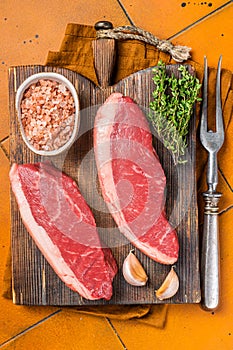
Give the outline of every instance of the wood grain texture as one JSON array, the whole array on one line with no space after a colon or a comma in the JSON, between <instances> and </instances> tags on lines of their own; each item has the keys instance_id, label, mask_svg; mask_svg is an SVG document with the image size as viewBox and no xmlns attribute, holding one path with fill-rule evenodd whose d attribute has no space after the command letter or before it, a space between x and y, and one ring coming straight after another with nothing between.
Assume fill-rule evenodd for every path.
<instances>
[{"instance_id":1,"label":"wood grain texture","mask_svg":"<svg viewBox=\"0 0 233 350\"><path fill-rule=\"evenodd\" d=\"M100 236L112 250L118 264L119 272L114 281L113 287L114 291L112 299L108 302L102 300L98 301L89 301L84 299L64 285L49 265L35 245L23 225L14 196L11 194L11 227L13 272L14 298L15 304L38 305L87 305L110 304L150 304L163 303L155 298L155 291L163 281L171 267L154 262L135 248L135 253L144 267L149 277L148 284L144 287L133 287L126 283L122 275L122 263L132 247L118 230L102 199L99 192L93 148L93 127L95 114L98 108L112 92L117 91L129 96L147 113L153 90L152 69L150 68L133 74L113 86L99 88L90 81L74 72L59 68L39 66L22 66L11 68L9 74L10 112L10 162L23 163L45 161L46 157L37 156L28 149L21 138L14 103L17 89L24 79L37 72L48 71L58 72L68 78L74 85L77 90L80 100L81 118L80 132L78 138L68 152L52 159L54 165L72 177L77 183L83 195L94 214ZM154 146L158 154L167 178L166 204L167 212L170 221L177 229L180 247L179 259L176 264L176 270L180 280L180 287L178 293L172 298L164 301L164 303L195 303L200 301L199 272L199 244L197 222L196 187L195 170L195 151L196 143L195 118L193 117L190 123L190 128L188 138L188 162L184 165L174 166L171 156L160 141L154 137ZM177 72L178 65L167 67L168 71Z\"/></svg>"},{"instance_id":2,"label":"wood grain texture","mask_svg":"<svg viewBox=\"0 0 233 350\"><path fill-rule=\"evenodd\" d=\"M93 40L92 43L94 60L94 64L98 81L99 85L103 88L105 88L110 85L112 75L115 61L115 40L113 39L102 39L98 40Z\"/></svg>"}]
</instances>

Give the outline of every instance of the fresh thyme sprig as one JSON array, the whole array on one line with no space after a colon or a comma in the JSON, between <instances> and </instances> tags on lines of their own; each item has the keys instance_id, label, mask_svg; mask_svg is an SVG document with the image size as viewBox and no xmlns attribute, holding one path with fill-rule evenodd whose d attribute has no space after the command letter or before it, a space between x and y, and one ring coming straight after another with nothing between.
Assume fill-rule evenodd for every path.
<instances>
[{"instance_id":1,"label":"fresh thyme sprig","mask_svg":"<svg viewBox=\"0 0 233 350\"><path fill-rule=\"evenodd\" d=\"M155 85L155 89L152 94L154 100L150 104L150 110L148 117L158 136L162 141L165 147L172 153L175 164L187 162L184 158L185 152L187 145L187 137L189 126L189 122L193 112L194 102L202 100L198 96L201 86L198 79L189 73L186 66L182 65L177 69L180 71L180 78L176 78L173 73L170 77L166 72L166 64L159 60L158 66L153 69L153 80Z\"/></svg>"}]
</instances>

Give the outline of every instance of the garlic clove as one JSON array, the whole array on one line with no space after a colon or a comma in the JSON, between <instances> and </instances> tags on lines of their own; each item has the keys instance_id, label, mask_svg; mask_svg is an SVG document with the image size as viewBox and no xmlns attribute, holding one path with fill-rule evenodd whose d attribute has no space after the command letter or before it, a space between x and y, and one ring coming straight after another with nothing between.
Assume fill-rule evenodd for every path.
<instances>
[{"instance_id":1,"label":"garlic clove","mask_svg":"<svg viewBox=\"0 0 233 350\"><path fill-rule=\"evenodd\" d=\"M156 296L159 300L163 300L171 297L175 295L177 292L179 288L179 280L178 276L175 271L173 266L172 266L170 271L166 277L164 281L160 287L156 292Z\"/></svg>"},{"instance_id":2,"label":"garlic clove","mask_svg":"<svg viewBox=\"0 0 233 350\"><path fill-rule=\"evenodd\" d=\"M130 284L134 286L144 286L146 283L148 279L146 273L141 264L137 258L133 253L131 250L130 252L126 258L125 258L122 269L123 275L126 281Z\"/></svg>"}]
</instances>

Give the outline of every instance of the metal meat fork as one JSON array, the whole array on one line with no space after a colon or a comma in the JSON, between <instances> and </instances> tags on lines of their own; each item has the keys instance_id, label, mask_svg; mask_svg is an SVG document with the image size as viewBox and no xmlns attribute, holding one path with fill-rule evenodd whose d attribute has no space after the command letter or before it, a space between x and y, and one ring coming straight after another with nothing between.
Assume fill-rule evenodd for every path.
<instances>
[{"instance_id":1,"label":"metal meat fork","mask_svg":"<svg viewBox=\"0 0 233 350\"><path fill-rule=\"evenodd\" d=\"M219 299L219 251L218 204L219 200L222 194L216 191L218 180L217 153L221 147L224 141L224 131L222 114L220 86L221 72L221 66L222 56L220 56L218 64L216 87L216 131L208 130L207 123L207 113L208 71L207 60L205 56L204 63L203 99L200 133L200 139L203 146L209 153L207 171L207 181L208 189L203 195L205 202L204 220L202 246L201 267L202 301L202 307L206 310L213 310L218 307Z\"/></svg>"}]
</instances>

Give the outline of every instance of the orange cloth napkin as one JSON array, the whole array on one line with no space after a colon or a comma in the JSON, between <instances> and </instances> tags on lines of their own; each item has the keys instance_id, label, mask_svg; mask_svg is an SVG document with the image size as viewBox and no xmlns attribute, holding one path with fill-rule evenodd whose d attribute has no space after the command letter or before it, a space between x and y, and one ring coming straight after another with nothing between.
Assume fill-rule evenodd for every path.
<instances>
[{"instance_id":1,"label":"orange cloth napkin","mask_svg":"<svg viewBox=\"0 0 233 350\"><path fill-rule=\"evenodd\" d=\"M68 24L62 44L59 52L49 52L45 65L62 67L70 69L84 76L97 84L97 80L93 61L92 40L95 39L95 29L90 26L75 24ZM233 164L233 154L232 150L233 142L233 132L232 113L233 91L232 72L223 69L222 74L222 101L225 129L225 142L219 154L219 185L218 190L222 192L223 196L220 202L220 227L222 220L225 220L225 213L232 208L233 200L232 196L233 176L232 166ZM113 83L115 83L136 71L157 65L159 59L168 64L177 63L171 59L170 55L161 52L154 47L136 40L120 40L116 42L117 48L117 57L113 79ZM115 319L126 320L138 318L138 322L142 322L155 327L164 327L167 313L167 305L144 305L116 306L106 305L108 306L82 307L73 307L67 308L72 312L80 312ZM206 190L205 177L203 173L205 170L207 158L207 154L200 144L197 142L197 173L198 195L198 205L201 213L203 213L203 200L201 194ZM209 117L214 122L215 112L215 80L216 70L212 68L209 75ZM11 296L11 284L10 255L9 260L5 275L5 287L4 296L10 298ZM203 66L190 60L186 62L194 66L198 77L202 82L203 72ZM224 228L230 227L233 216L233 210L228 217L228 224L224 221ZM197 104L197 129L200 119L200 106ZM201 224L202 215L199 221Z\"/></svg>"}]
</instances>

